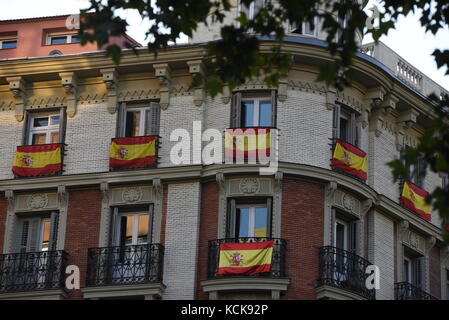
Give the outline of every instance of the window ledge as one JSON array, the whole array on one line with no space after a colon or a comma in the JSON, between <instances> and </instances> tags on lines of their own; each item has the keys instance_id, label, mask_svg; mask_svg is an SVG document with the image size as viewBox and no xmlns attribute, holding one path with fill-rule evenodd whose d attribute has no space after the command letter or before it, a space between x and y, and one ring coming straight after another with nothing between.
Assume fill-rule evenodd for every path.
<instances>
[{"instance_id":1,"label":"window ledge","mask_svg":"<svg viewBox=\"0 0 449 320\"><path fill-rule=\"evenodd\" d=\"M0 294L0 300L62 300L66 298L68 294L64 290L60 289L54 290L40 290L24 292L13 292L4 294Z\"/></svg>"},{"instance_id":2,"label":"window ledge","mask_svg":"<svg viewBox=\"0 0 449 320\"><path fill-rule=\"evenodd\" d=\"M316 293L317 299L341 300L367 300L367 299L363 297L348 291L342 289L329 286L321 286L317 288L316 289Z\"/></svg>"},{"instance_id":3,"label":"window ledge","mask_svg":"<svg viewBox=\"0 0 449 320\"><path fill-rule=\"evenodd\" d=\"M137 284L115 285L109 286L87 287L81 288L82 293L84 298L89 299L111 298L116 297L143 296L153 299L162 297L164 291L166 287L163 283L149 283L147 284Z\"/></svg>"}]
</instances>

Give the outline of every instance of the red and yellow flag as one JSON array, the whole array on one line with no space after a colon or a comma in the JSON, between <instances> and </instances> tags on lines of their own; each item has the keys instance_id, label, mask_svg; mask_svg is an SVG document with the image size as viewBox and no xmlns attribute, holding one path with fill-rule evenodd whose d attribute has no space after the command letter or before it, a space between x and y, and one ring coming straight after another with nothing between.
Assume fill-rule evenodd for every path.
<instances>
[{"instance_id":1,"label":"red and yellow flag","mask_svg":"<svg viewBox=\"0 0 449 320\"><path fill-rule=\"evenodd\" d=\"M271 128L239 128L235 129L227 129L225 132L225 158L242 159L256 159L267 158L270 156L271 148Z\"/></svg>"},{"instance_id":2,"label":"red and yellow flag","mask_svg":"<svg viewBox=\"0 0 449 320\"><path fill-rule=\"evenodd\" d=\"M157 163L157 157L156 152L157 136L147 136L143 137L117 138L113 139L110 148L110 168L126 168L145 167Z\"/></svg>"},{"instance_id":3,"label":"red and yellow flag","mask_svg":"<svg viewBox=\"0 0 449 320\"><path fill-rule=\"evenodd\" d=\"M366 153L354 146L350 144L340 140L336 140L336 143L333 156L331 163L332 166L341 170L347 173L357 177L363 180L367 180L366 155Z\"/></svg>"},{"instance_id":4,"label":"red and yellow flag","mask_svg":"<svg viewBox=\"0 0 449 320\"><path fill-rule=\"evenodd\" d=\"M56 174L62 171L62 158L61 154L62 144L47 144L45 145L18 146L17 148L12 169L13 175L26 177Z\"/></svg>"},{"instance_id":5,"label":"red and yellow flag","mask_svg":"<svg viewBox=\"0 0 449 320\"><path fill-rule=\"evenodd\" d=\"M405 181L400 202L400 204L412 211L427 221L431 221L431 211L430 204L427 204L425 200L429 193L408 181Z\"/></svg>"},{"instance_id":6,"label":"red and yellow flag","mask_svg":"<svg viewBox=\"0 0 449 320\"><path fill-rule=\"evenodd\" d=\"M224 243L220 244L220 252L218 274L223 275L252 274L271 272L272 256L274 241L270 239L270 241L247 243Z\"/></svg>"}]
</instances>

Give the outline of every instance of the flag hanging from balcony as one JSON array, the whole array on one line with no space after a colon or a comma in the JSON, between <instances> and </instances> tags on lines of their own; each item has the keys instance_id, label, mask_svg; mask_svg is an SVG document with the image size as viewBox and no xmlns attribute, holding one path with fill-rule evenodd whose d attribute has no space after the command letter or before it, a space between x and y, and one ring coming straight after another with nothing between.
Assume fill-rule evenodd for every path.
<instances>
[{"instance_id":1,"label":"flag hanging from balcony","mask_svg":"<svg viewBox=\"0 0 449 320\"><path fill-rule=\"evenodd\" d=\"M47 144L45 145L18 146L17 148L12 169L14 175L26 177L56 174L62 171L62 158L61 154L62 144Z\"/></svg>"},{"instance_id":2,"label":"flag hanging from balcony","mask_svg":"<svg viewBox=\"0 0 449 320\"><path fill-rule=\"evenodd\" d=\"M404 184L400 204L412 211L427 221L431 221L431 213L430 204L427 204L425 200L429 193L408 181L405 181Z\"/></svg>"},{"instance_id":3,"label":"flag hanging from balcony","mask_svg":"<svg viewBox=\"0 0 449 320\"><path fill-rule=\"evenodd\" d=\"M157 136L147 136L143 137L117 138L113 139L110 148L110 168L132 168L149 166L157 163L156 147L157 140Z\"/></svg>"},{"instance_id":4,"label":"flag hanging from balcony","mask_svg":"<svg viewBox=\"0 0 449 320\"><path fill-rule=\"evenodd\" d=\"M238 128L236 129L227 129L225 132L225 157L229 159L258 159L269 158L271 151L271 128Z\"/></svg>"},{"instance_id":5,"label":"flag hanging from balcony","mask_svg":"<svg viewBox=\"0 0 449 320\"><path fill-rule=\"evenodd\" d=\"M331 161L332 166L341 170L347 173L357 177L363 180L367 180L366 157L366 153L354 146L350 144L340 140L336 140L336 142L333 157Z\"/></svg>"},{"instance_id":6,"label":"flag hanging from balcony","mask_svg":"<svg viewBox=\"0 0 449 320\"><path fill-rule=\"evenodd\" d=\"M272 256L274 240L250 243L224 243L220 244L220 250L218 274L223 275L254 274L270 272L272 261Z\"/></svg>"}]
</instances>

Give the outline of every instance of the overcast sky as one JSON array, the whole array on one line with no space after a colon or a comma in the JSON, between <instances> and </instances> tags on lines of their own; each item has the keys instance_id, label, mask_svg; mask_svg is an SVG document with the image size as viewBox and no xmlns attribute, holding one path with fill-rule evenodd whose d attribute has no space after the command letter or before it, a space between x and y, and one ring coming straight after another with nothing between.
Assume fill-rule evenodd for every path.
<instances>
[{"instance_id":1,"label":"overcast sky","mask_svg":"<svg viewBox=\"0 0 449 320\"><path fill-rule=\"evenodd\" d=\"M436 64L431 54L436 48L444 49L449 47L449 30L440 31L436 36L424 32L420 25L417 15L410 15L405 19L401 19L397 25L395 30L391 31L388 35L381 38L382 41L405 59L445 88L449 90L449 76L444 75L446 70L441 69L437 70ZM0 20L19 18L24 18L68 14L75 13L81 8L85 8L88 4L88 0L14 0L12 1L0 0ZM137 12L130 11L125 13L121 11L120 16L126 17L131 26L129 27L128 34L141 43L145 45L145 33L149 23L142 23ZM377 0L370 0L367 9L377 2ZM363 43L371 42L370 39L366 38Z\"/></svg>"}]
</instances>

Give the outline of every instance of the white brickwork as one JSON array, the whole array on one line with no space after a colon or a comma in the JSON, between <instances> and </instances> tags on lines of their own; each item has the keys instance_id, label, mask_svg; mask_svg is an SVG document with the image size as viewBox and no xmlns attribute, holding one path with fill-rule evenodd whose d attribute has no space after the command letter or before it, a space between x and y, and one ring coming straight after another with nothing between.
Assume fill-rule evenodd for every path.
<instances>
[{"instance_id":1,"label":"white brickwork","mask_svg":"<svg viewBox=\"0 0 449 320\"><path fill-rule=\"evenodd\" d=\"M14 110L9 111L0 111L0 144L1 148L0 157L0 180L13 178L12 170L12 166L16 149L16 147L22 144L22 130L24 121L18 122L14 116L15 114Z\"/></svg>"}]
</instances>

